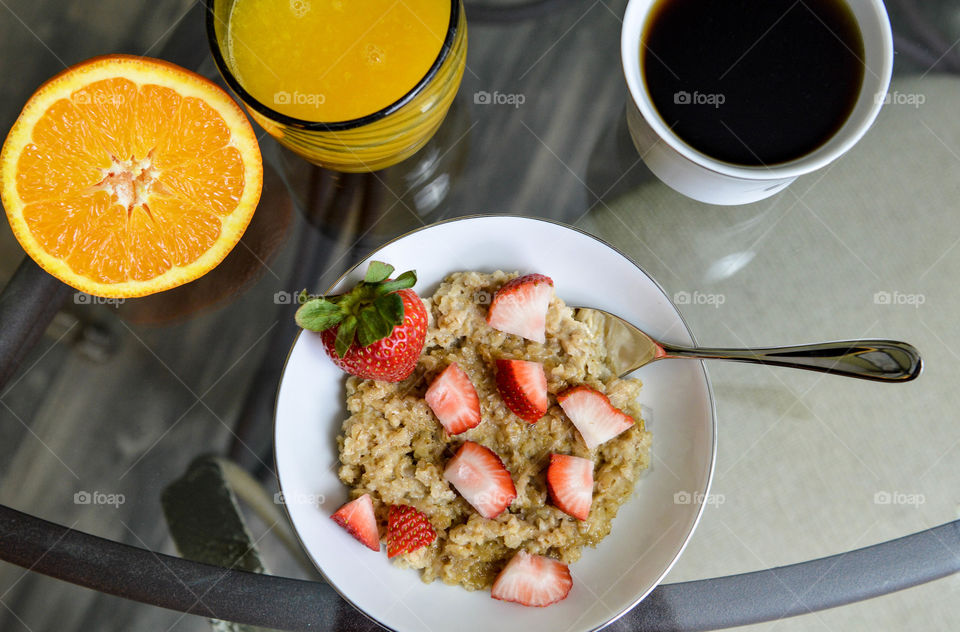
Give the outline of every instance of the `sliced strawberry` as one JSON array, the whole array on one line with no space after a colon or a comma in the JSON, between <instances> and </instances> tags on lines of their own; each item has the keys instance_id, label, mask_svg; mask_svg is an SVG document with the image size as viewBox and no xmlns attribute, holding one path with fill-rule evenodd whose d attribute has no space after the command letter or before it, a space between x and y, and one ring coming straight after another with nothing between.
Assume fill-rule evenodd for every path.
<instances>
[{"instance_id":1,"label":"sliced strawberry","mask_svg":"<svg viewBox=\"0 0 960 632\"><path fill-rule=\"evenodd\" d=\"M500 359L496 361L497 371L497 384L501 397L508 408L519 417L531 423L536 423L548 410L547 382L542 364L536 362L506 359Z\"/></svg>"},{"instance_id":2,"label":"sliced strawberry","mask_svg":"<svg viewBox=\"0 0 960 632\"><path fill-rule=\"evenodd\" d=\"M567 565L547 557L531 554L521 550L514 555L495 580L491 590L491 595L494 599L519 603L525 606L544 607L560 601L567 597L573 582Z\"/></svg>"},{"instance_id":3,"label":"sliced strawberry","mask_svg":"<svg viewBox=\"0 0 960 632\"><path fill-rule=\"evenodd\" d=\"M375 517L372 500L369 494L364 494L356 499L347 503L341 507L331 516L333 520L359 541L374 551L380 551L380 541L377 521Z\"/></svg>"},{"instance_id":4,"label":"sliced strawberry","mask_svg":"<svg viewBox=\"0 0 960 632\"><path fill-rule=\"evenodd\" d=\"M461 433L478 425L481 420L480 402L477 393L467 374L454 362L445 368L432 382L425 394L425 400L447 432L452 435Z\"/></svg>"},{"instance_id":5,"label":"sliced strawberry","mask_svg":"<svg viewBox=\"0 0 960 632\"><path fill-rule=\"evenodd\" d=\"M553 281L549 277L539 274L530 274L513 279L503 285L494 296L487 315L487 323L495 329L508 333L515 334L536 342L545 343L545 321L550 299L553 294Z\"/></svg>"},{"instance_id":6,"label":"sliced strawberry","mask_svg":"<svg viewBox=\"0 0 960 632\"><path fill-rule=\"evenodd\" d=\"M512 502L516 497L516 490L510 474L499 457L490 449L471 441L466 441L449 462L444 472L444 478L451 483L470 505L474 507L484 518L491 519L501 514Z\"/></svg>"},{"instance_id":7,"label":"sliced strawberry","mask_svg":"<svg viewBox=\"0 0 960 632\"><path fill-rule=\"evenodd\" d=\"M547 475L547 487L554 505L562 511L580 520L587 520L592 502L593 490L593 462L588 459L569 455L551 454Z\"/></svg>"},{"instance_id":8,"label":"sliced strawberry","mask_svg":"<svg viewBox=\"0 0 960 632\"><path fill-rule=\"evenodd\" d=\"M436 537L436 533L425 514L410 506L400 505L392 505L388 513L387 548L389 558L417 550L432 543Z\"/></svg>"},{"instance_id":9,"label":"sliced strawberry","mask_svg":"<svg viewBox=\"0 0 960 632\"><path fill-rule=\"evenodd\" d=\"M589 387L581 385L568 390L556 397L561 407L581 434L588 448L592 449L625 431L635 423L632 418L613 406L605 395Z\"/></svg>"}]
</instances>

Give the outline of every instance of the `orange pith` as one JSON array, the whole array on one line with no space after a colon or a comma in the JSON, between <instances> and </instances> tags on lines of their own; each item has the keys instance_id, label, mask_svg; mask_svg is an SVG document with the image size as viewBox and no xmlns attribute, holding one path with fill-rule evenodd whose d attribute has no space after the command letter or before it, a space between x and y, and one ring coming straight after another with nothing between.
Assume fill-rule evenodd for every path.
<instances>
[{"instance_id":1,"label":"orange pith","mask_svg":"<svg viewBox=\"0 0 960 632\"><path fill-rule=\"evenodd\" d=\"M141 296L180 285L203 275L222 260L243 234L259 199L262 180L261 157L253 130L235 102L212 82L172 64L153 59L115 55L88 60L52 78L33 95L10 132L0 154L3 204L12 228L24 249L47 271L80 290L107 297Z\"/></svg>"}]
</instances>

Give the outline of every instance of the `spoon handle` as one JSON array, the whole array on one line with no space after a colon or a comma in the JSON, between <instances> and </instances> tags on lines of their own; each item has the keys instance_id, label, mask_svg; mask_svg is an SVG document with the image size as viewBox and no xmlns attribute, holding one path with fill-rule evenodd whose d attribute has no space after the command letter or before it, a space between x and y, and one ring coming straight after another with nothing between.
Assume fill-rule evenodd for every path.
<instances>
[{"instance_id":1,"label":"spoon handle","mask_svg":"<svg viewBox=\"0 0 960 632\"><path fill-rule=\"evenodd\" d=\"M916 378L922 372L922 360L916 348L904 342L885 340L853 340L780 347L747 349L707 348L688 348L661 343L665 358L723 359L744 362L798 368L879 381L905 382Z\"/></svg>"}]
</instances>

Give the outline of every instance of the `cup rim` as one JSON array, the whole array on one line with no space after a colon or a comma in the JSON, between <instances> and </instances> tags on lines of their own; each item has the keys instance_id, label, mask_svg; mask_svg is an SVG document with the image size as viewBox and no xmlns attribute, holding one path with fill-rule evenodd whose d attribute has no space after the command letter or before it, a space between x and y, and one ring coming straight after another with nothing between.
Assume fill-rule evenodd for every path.
<instances>
[{"instance_id":1,"label":"cup rim","mask_svg":"<svg viewBox=\"0 0 960 632\"><path fill-rule=\"evenodd\" d=\"M214 11L214 6L217 0L204 0L206 17L205 24L207 38L212 57L222 78L246 106L274 122L290 127L312 131L344 131L358 128L381 120L405 106L424 90L438 73L440 68L449 56L458 33L461 8L460 0L451 0L450 18L445 37L437 57L425 74L408 92L392 103L368 115L343 121L329 122L310 121L289 116L269 107L251 95L240 83L229 67L221 51L216 34L216 26L217 18Z\"/></svg>"},{"instance_id":2,"label":"cup rim","mask_svg":"<svg viewBox=\"0 0 960 632\"><path fill-rule=\"evenodd\" d=\"M670 129L654 107L644 86L640 64L640 45L646 20L656 0L629 0L624 17L621 33L621 61L630 96L646 122L661 140L685 159L705 169L731 177L750 180L776 180L794 177L818 170L844 154L863 137L876 118L883 104L881 98L873 98L869 109L861 115L855 126L843 132L845 138L827 153L816 150L793 160L768 166L737 165L714 158L690 146ZM865 93L884 94L888 91L893 69L893 39L888 15L882 0L866 0L878 19L880 30L880 40L876 45L880 47L882 56L879 72L879 84L871 91L866 74L858 95L858 103ZM845 125L852 120L852 116L845 121ZM830 138L837 138L839 131Z\"/></svg>"}]
</instances>

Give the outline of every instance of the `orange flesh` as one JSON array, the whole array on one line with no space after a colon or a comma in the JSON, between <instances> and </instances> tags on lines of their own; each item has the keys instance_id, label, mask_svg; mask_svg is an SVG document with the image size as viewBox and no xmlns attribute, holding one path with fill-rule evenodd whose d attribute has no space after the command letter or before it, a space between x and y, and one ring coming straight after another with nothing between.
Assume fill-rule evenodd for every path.
<instances>
[{"instance_id":1,"label":"orange flesh","mask_svg":"<svg viewBox=\"0 0 960 632\"><path fill-rule=\"evenodd\" d=\"M89 84L50 106L35 124L30 142L18 157L16 187L23 204L22 215L31 233L47 253L66 262L76 274L103 283L150 280L172 268L190 264L207 251L220 236L223 217L236 209L245 185L243 163L239 150L231 144L231 132L220 114L200 98L184 97L171 88L150 84L139 85L119 76Z\"/></svg>"}]
</instances>

